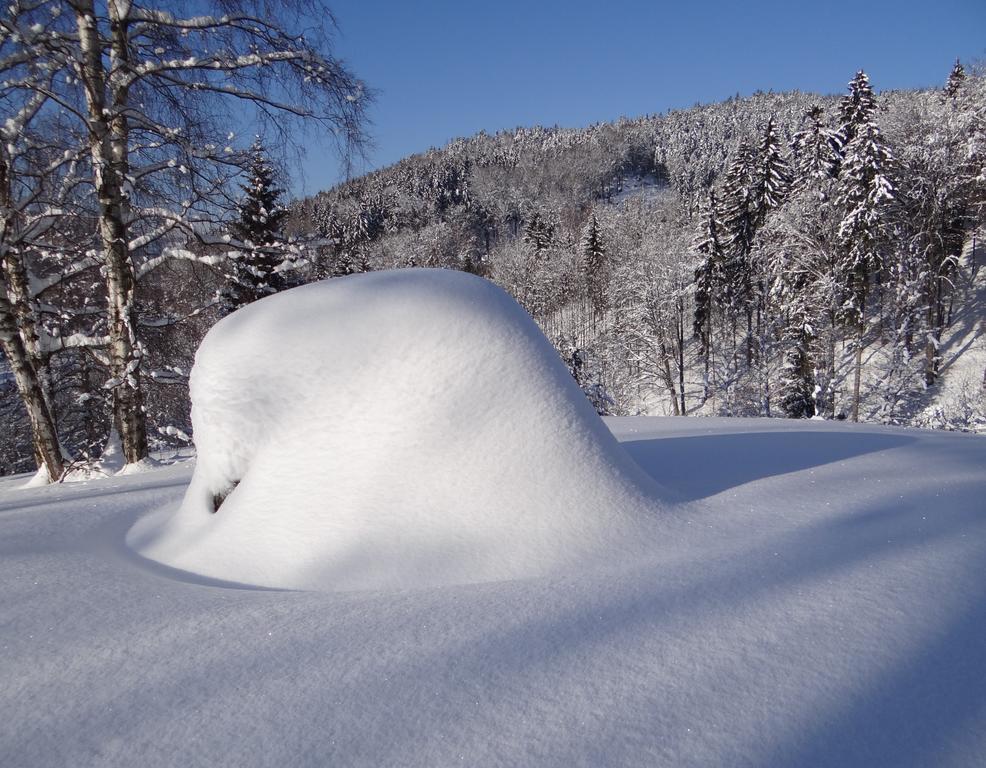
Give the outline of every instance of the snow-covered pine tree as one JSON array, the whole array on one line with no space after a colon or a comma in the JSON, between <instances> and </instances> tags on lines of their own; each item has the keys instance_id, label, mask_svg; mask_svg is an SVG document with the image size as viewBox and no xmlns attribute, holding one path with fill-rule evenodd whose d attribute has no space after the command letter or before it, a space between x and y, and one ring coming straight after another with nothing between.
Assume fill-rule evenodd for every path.
<instances>
[{"instance_id":1,"label":"snow-covered pine tree","mask_svg":"<svg viewBox=\"0 0 986 768\"><path fill-rule=\"evenodd\" d=\"M723 227L726 256L724 267L724 298L732 314L739 312L749 300L752 286L749 258L757 224L757 205L751 193L754 176L754 157L750 147L745 141L740 143L733 160L726 172L723 182L721 216Z\"/></svg>"},{"instance_id":2,"label":"snow-covered pine tree","mask_svg":"<svg viewBox=\"0 0 986 768\"><path fill-rule=\"evenodd\" d=\"M259 246L279 244L282 238L282 231L287 212L280 201L284 191L276 184L276 173L261 139L257 137L251 147L247 181L240 186L244 193L237 208L238 218L231 226L234 233L240 240Z\"/></svg>"},{"instance_id":3,"label":"snow-covered pine tree","mask_svg":"<svg viewBox=\"0 0 986 768\"><path fill-rule=\"evenodd\" d=\"M769 296L766 300L771 307L783 358L778 385L778 397L782 411L790 418L807 418L815 415L815 367L813 359L813 344L815 337L813 311L816 307L812 272L809 266L809 256L803 243L791 242L787 235L792 224L791 215L789 211L785 217L771 217L765 226L768 243L765 269Z\"/></svg>"},{"instance_id":4,"label":"snow-covered pine tree","mask_svg":"<svg viewBox=\"0 0 986 768\"><path fill-rule=\"evenodd\" d=\"M531 250L535 256L539 256L554 242L554 227L546 221L539 211L534 211L526 222L523 237L523 241Z\"/></svg>"},{"instance_id":5,"label":"snow-covered pine tree","mask_svg":"<svg viewBox=\"0 0 986 768\"><path fill-rule=\"evenodd\" d=\"M863 70L858 70L855 76L848 84L848 92L841 98L839 108L840 128L838 134L840 145L843 149L854 139L859 128L873 120L876 114L877 106L876 98L866 74Z\"/></svg>"},{"instance_id":6,"label":"snow-covered pine tree","mask_svg":"<svg viewBox=\"0 0 986 768\"><path fill-rule=\"evenodd\" d=\"M835 182L825 169L826 164L816 162L820 155L810 158L811 147L819 142L825 155L833 150L830 132L820 129L820 114L808 115L811 122L802 137L805 153L798 159L807 160L804 175L798 178L783 208L767 218L763 233L770 244L766 269L769 280L770 317L776 318L778 339L783 349L784 361L779 384L779 403L787 416L797 418L819 415L834 417L837 340L843 335L838 318L843 291L836 267L840 252L836 231L841 218L832 201Z\"/></svg>"},{"instance_id":7,"label":"snow-covered pine tree","mask_svg":"<svg viewBox=\"0 0 986 768\"><path fill-rule=\"evenodd\" d=\"M799 293L792 296L793 302L789 307L789 314L782 332L785 341L787 342L779 392L782 411L789 417L794 418L810 418L816 414L814 367L811 354L813 338L812 327L806 317L803 295Z\"/></svg>"},{"instance_id":8,"label":"snow-covered pine tree","mask_svg":"<svg viewBox=\"0 0 986 768\"><path fill-rule=\"evenodd\" d=\"M877 104L866 74L861 69L849 84L849 93L842 101L843 124L839 134L847 139L843 147L843 159L837 185L836 203L842 217L838 231L842 252L838 271L847 286L842 316L845 322L856 329L856 356L854 377L852 418L858 422L863 343L866 326L866 307L871 281L882 270L884 243L889 213L889 204L894 198L894 188L888 176L891 153L875 120Z\"/></svg>"},{"instance_id":9,"label":"snow-covered pine tree","mask_svg":"<svg viewBox=\"0 0 986 768\"><path fill-rule=\"evenodd\" d=\"M288 213L280 201L284 191L276 184L276 173L258 136L251 147L246 181L241 186L243 194L237 206L237 219L230 224L231 233L241 244L242 249L232 262L229 276L230 284L225 295L226 302L229 312L284 288L284 280L277 270L285 258L283 228Z\"/></svg>"},{"instance_id":10,"label":"snow-covered pine tree","mask_svg":"<svg viewBox=\"0 0 986 768\"><path fill-rule=\"evenodd\" d=\"M609 265L607 259L607 252L602 240L597 217L593 213L583 232L580 244L582 266L587 292L594 314L594 318L603 314L606 308L606 290L609 278Z\"/></svg>"},{"instance_id":11,"label":"snow-covered pine tree","mask_svg":"<svg viewBox=\"0 0 986 768\"><path fill-rule=\"evenodd\" d=\"M840 131L826 126L822 108L814 104L805 113L801 129L794 134L792 142L795 171L791 191L782 216L773 220L783 244L783 260L770 266L774 281L775 300L783 316L782 340L785 346L785 364L780 383L782 406L789 417L817 415L835 417L836 345L843 331L838 327L844 281L837 271L840 247L836 233L842 216L834 204L836 181L842 163Z\"/></svg>"},{"instance_id":12,"label":"snow-covered pine tree","mask_svg":"<svg viewBox=\"0 0 986 768\"><path fill-rule=\"evenodd\" d=\"M552 275L546 257L555 240L555 226L547 220L535 209L527 220L522 239L527 251L524 261L524 281L521 303L535 318L543 319L549 313L549 306L552 302Z\"/></svg>"},{"instance_id":13,"label":"snow-covered pine tree","mask_svg":"<svg viewBox=\"0 0 986 768\"><path fill-rule=\"evenodd\" d=\"M966 78L965 70L959 59L957 59L947 80L944 90L946 97L953 99L957 96Z\"/></svg>"},{"instance_id":14,"label":"snow-covered pine tree","mask_svg":"<svg viewBox=\"0 0 986 768\"><path fill-rule=\"evenodd\" d=\"M722 220L726 234L725 290L724 295L727 301L727 311L734 335L739 317L746 316L745 359L748 368L752 365L754 354L754 317L759 303L757 270L753 260L754 243L758 227L762 224L760 192L760 179L755 152L745 140L739 146L735 157L724 178L723 191Z\"/></svg>"},{"instance_id":15,"label":"snow-covered pine tree","mask_svg":"<svg viewBox=\"0 0 986 768\"><path fill-rule=\"evenodd\" d=\"M747 356L748 364L755 364L758 372L757 380L760 393L761 414L770 416L770 380L769 369L772 364L768 351L776 342L775 335L779 319L771 306L770 277L766 262L766 254L770 251L762 241L762 230L769 216L783 205L790 193L792 173L783 142L777 132L775 118L770 116L758 148L750 193L754 217L751 239L752 249L748 262L750 270L751 295L747 303L748 331ZM754 323L749 322L751 309L756 317Z\"/></svg>"},{"instance_id":16,"label":"snow-covered pine tree","mask_svg":"<svg viewBox=\"0 0 986 768\"><path fill-rule=\"evenodd\" d=\"M814 186L817 194L822 201L827 200L829 182L837 177L841 160L839 139L836 132L826 127L823 121L824 113L821 107L814 105L805 113L804 127L793 135L793 146L795 170L793 183L796 189L802 189L808 186Z\"/></svg>"},{"instance_id":17,"label":"snow-covered pine tree","mask_svg":"<svg viewBox=\"0 0 986 768\"><path fill-rule=\"evenodd\" d=\"M819 199L815 190L810 187L796 188L783 208L769 216L759 237L764 246L771 318L777 322L777 337L783 353L783 366L779 376L778 400L786 415L793 417L820 415L834 418L837 345L844 328L838 319L843 290L839 283L836 266L840 252L836 231L839 221L831 201Z\"/></svg>"},{"instance_id":18,"label":"snow-covered pine tree","mask_svg":"<svg viewBox=\"0 0 986 768\"><path fill-rule=\"evenodd\" d=\"M770 117L768 121L759 149L752 193L756 213L755 220L756 229L760 227L769 213L779 208L787 198L790 188L792 177L791 168L785 153L782 140L778 135L774 117Z\"/></svg>"},{"instance_id":19,"label":"snow-covered pine tree","mask_svg":"<svg viewBox=\"0 0 986 768\"><path fill-rule=\"evenodd\" d=\"M710 188L702 219L701 229L692 249L699 255L700 260L695 272L695 307L693 325L694 336L700 341L699 354L704 358L703 403L710 395L710 370L713 347L713 319L716 308L722 303L725 284L725 264L726 252L723 240L723 225L719 218L719 209L714 190Z\"/></svg>"}]
</instances>

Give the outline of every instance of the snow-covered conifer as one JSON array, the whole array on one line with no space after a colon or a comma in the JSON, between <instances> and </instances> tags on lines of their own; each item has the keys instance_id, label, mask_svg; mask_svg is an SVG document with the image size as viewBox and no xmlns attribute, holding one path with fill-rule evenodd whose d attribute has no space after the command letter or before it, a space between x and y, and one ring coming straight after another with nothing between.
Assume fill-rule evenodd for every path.
<instances>
[{"instance_id":1,"label":"snow-covered conifer","mask_svg":"<svg viewBox=\"0 0 986 768\"><path fill-rule=\"evenodd\" d=\"M580 244L581 255L586 287L590 301L595 312L600 315L605 309L606 303L606 289L609 277L609 266L607 258L607 251L603 243L597 218L594 213L584 229Z\"/></svg>"},{"instance_id":2,"label":"snow-covered conifer","mask_svg":"<svg viewBox=\"0 0 986 768\"><path fill-rule=\"evenodd\" d=\"M529 246L533 254L540 256L554 241L554 227L550 222L546 221L539 211L534 211L526 222L522 241Z\"/></svg>"},{"instance_id":3,"label":"snow-covered conifer","mask_svg":"<svg viewBox=\"0 0 986 768\"><path fill-rule=\"evenodd\" d=\"M725 247L722 239L723 225L719 218L718 205L714 190L710 189L702 218L701 230L692 248L701 259L695 273L695 298L694 333L701 341L701 354L707 354L711 338L711 325L714 308L723 298L720 293L725 284Z\"/></svg>"},{"instance_id":4,"label":"snow-covered conifer","mask_svg":"<svg viewBox=\"0 0 986 768\"><path fill-rule=\"evenodd\" d=\"M965 70L959 59L957 59L947 80L944 90L946 96L950 98L955 98L958 94L966 78Z\"/></svg>"},{"instance_id":5,"label":"snow-covered conifer","mask_svg":"<svg viewBox=\"0 0 986 768\"><path fill-rule=\"evenodd\" d=\"M817 189L819 197L826 199L828 182L837 176L840 162L838 133L824 126L822 108L815 104L805 114L804 128L794 134L793 141L795 168L795 186L801 188L814 185Z\"/></svg>"},{"instance_id":6,"label":"snow-covered conifer","mask_svg":"<svg viewBox=\"0 0 986 768\"><path fill-rule=\"evenodd\" d=\"M850 311L853 322L859 322L863 312L868 278L880 269L882 256L882 238L888 215L888 204L894 199L894 188L889 176L891 152L875 119L876 101L865 74L861 70L850 84L850 94L844 101L843 113L849 121L842 125L842 135L850 137L843 149L844 157L838 179L836 201L842 215L838 233L845 252L845 273L853 282Z\"/></svg>"},{"instance_id":7,"label":"snow-covered conifer","mask_svg":"<svg viewBox=\"0 0 986 768\"><path fill-rule=\"evenodd\" d=\"M276 172L259 137L258 136L251 147L246 182L240 186L244 193L237 207L238 219L230 226L236 237L247 244L260 247L278 244L282 239L284 222L288 212L280 202L284 191L276 184Z\"/></svg>"},{"instance_id":8,"label":"snow-covered conifer","mask_svg":"<svg viewBox=\"0 0 986 768\"><path fill-rule=\"evenodd\" d=\"M783 143L778 135L773 115L768 121L759 149L752 193L754 197L757 227L761 226L768 213L780 207L786 199L789 192L791 181L791 169L783 147Z\"/></svg>"},{"instance_id":9,"label":"snow-covered conifer","mask_svg":"<svg viewBox=\"0 0 986 768\"><path fill-rule=\"evenodd\" d=\"M839 108L840 116L840 124L839 137L841 147L845 147L854 139L859 128L873 121L877 110L876 97L870 85L868 76L863 70L859 70L849 84L848 93L842 97Z\"/></svg>"},{"instance_id":10,"label":"snow-covered conifer","mask_svg":"<svg viewBox=\"0 0 986 768\"><path fill-rule=\"evenodd\" d=\"M849 93L842 101L843 124L840 133L847 140L843 146L843 159L837 185L836 203L842 217L838 230L842 251L839 272L847 285L842 315L846 322L857 329L855 369L853 391L853 420L858 420L863 337L866 328L865 319L867 301L871 280L882 269L885 237L889 216L889 204L894 198L894 188L888 175L891 153L876 122L876 100L865 72L859 71L849 85Z\"/></svg>"},{"instance_id":11,"label":"snow-covered conifer","mask_svg":"<svg viewBox=\"0 0 986 768\"><path fill-rule=\"evenodd\" d=\"M243 193L237 207L238 218L230 225L231 233L242 243L242 249L231 264L230 285L226 293L227 305L232 310L284 288L284 280L277 270L284 260L283 241L283 227L287 212L280 201L283 191L276 183L276 173L258 136L251 148L246 181L241 186Z\"/></svg>"},{"instance_id":12,"label":"snow-covered conifer","mask_svg":"<svg viewBox=\"0 0 986 768\"><path fill-rule=\"evenodd\" d=\"M722 194L722 220L727 257L724 266L725 298L734 311L749 300L752 282L749 259L757 224L757 205L752 193L754 174L754 159L752 150L745 141L738 146L736 154L725 175Z\"/></svg>"}]
</instances>

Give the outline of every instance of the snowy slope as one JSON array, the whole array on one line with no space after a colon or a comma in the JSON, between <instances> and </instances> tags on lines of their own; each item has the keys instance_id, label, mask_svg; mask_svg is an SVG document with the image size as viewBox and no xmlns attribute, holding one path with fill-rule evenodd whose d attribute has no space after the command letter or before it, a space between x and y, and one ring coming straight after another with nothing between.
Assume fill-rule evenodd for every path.
<instances>
[{"instance_id":1,"label":"snowy slope","mask_svg":"<svg viewBox=\"0 0 986 768\"><path fill-rule=\"evenodd\" d=\"M336 593L247 589L171 570L132 555L123 540L134 520L160 505L179 503L191 473L181 465L133 477L21 491L7 480L0 490L0 765L8 766L520 766L976 766L986 747L986 437L812 422L638 418L607 422L630 455L685 501L667 512L664 536L647 559L523 580L414 590Z\"/></svg>"}]
</instances>

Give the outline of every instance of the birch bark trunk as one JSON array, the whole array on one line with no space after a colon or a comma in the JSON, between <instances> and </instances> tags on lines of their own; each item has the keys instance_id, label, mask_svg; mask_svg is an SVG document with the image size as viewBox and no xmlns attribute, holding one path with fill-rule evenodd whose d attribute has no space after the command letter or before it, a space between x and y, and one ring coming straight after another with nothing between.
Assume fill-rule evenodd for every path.
<instances>
[{"instance_id":1,"label":"birch bark trunk","mask_svg":"<svg viewBox=\"0 0 986 768\"><path fill-rule=\"evenodd\" d=\"M31 360L23 340L20 335L12 309L6 300L0 296L0 343L13 373L18 391L26 409L31 427L34 454L39 469L44 468L47 472L49 481L56 481L62 476L64 469L54 418L37 371Z\"/></svg>"},{"instance_id":2,"label":"birch bark trunk","mask_svg":"<svg viewBox=\"0 0 986 768\"><path fill-rule=\"evenodd\" d=\"M146 424L140 376L141 348L136 336L135 275L128 243L128 205L124 184L128 171L128 125L124 110L129 94L122 78L128 62L127 25L128 4L109 1L107 8L110 20L110 69L108 73L103 55L103 42L98 29L92 0L81 0L75 4L82 61L81 74L85 89L88 114L89 142L99 207L99 229L102 242L108 306L108 325L110 369L110 387L113 393L113 422L120 435L126 463L137 463L148 455Z\"/></svg>"},{"instance_id":3,"label":"birch bark trunk","mask_svg":"<svg viewBox=\"0 0 986 768\"><path fill-rule=\"evenodd\" d=\"M19 394L27 412L31 429L33 450L38 468L46 470L49 481L59 480L64 471L64 467L47 377L32 303L28 278L21 251L12 247L8 241L11 231L14 206L11 197L11 182L7 161L0 155L0 207L5 215L0 217L0 284L4 290L0 295L0 344L11 368Z\"/></svg>"}]
</instances>

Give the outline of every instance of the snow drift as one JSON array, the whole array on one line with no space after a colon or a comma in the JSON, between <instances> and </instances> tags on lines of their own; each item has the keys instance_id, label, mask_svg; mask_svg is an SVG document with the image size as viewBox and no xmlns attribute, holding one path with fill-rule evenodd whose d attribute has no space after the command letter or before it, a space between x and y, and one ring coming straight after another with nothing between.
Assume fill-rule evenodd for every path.
<instances>
[{"instance_id":1,"label":"snow drift","mask_svg":"<svg viewBox=\"0 0 986 768\"><path fill-rule=\"evenodd\" d=\"M138 522L127 541L143 555L178 568L228 580L278 587L329 589L412 587L521 578L625 558L655 544L659 490L634 464L594 412L553 349L527 314L504 292L481 278L444 270L407 270L354 276L301 287L251 304L218 323L202 341L191 376L192 418L199 461L181 506Z\"/></svg>"}]
</instances>

